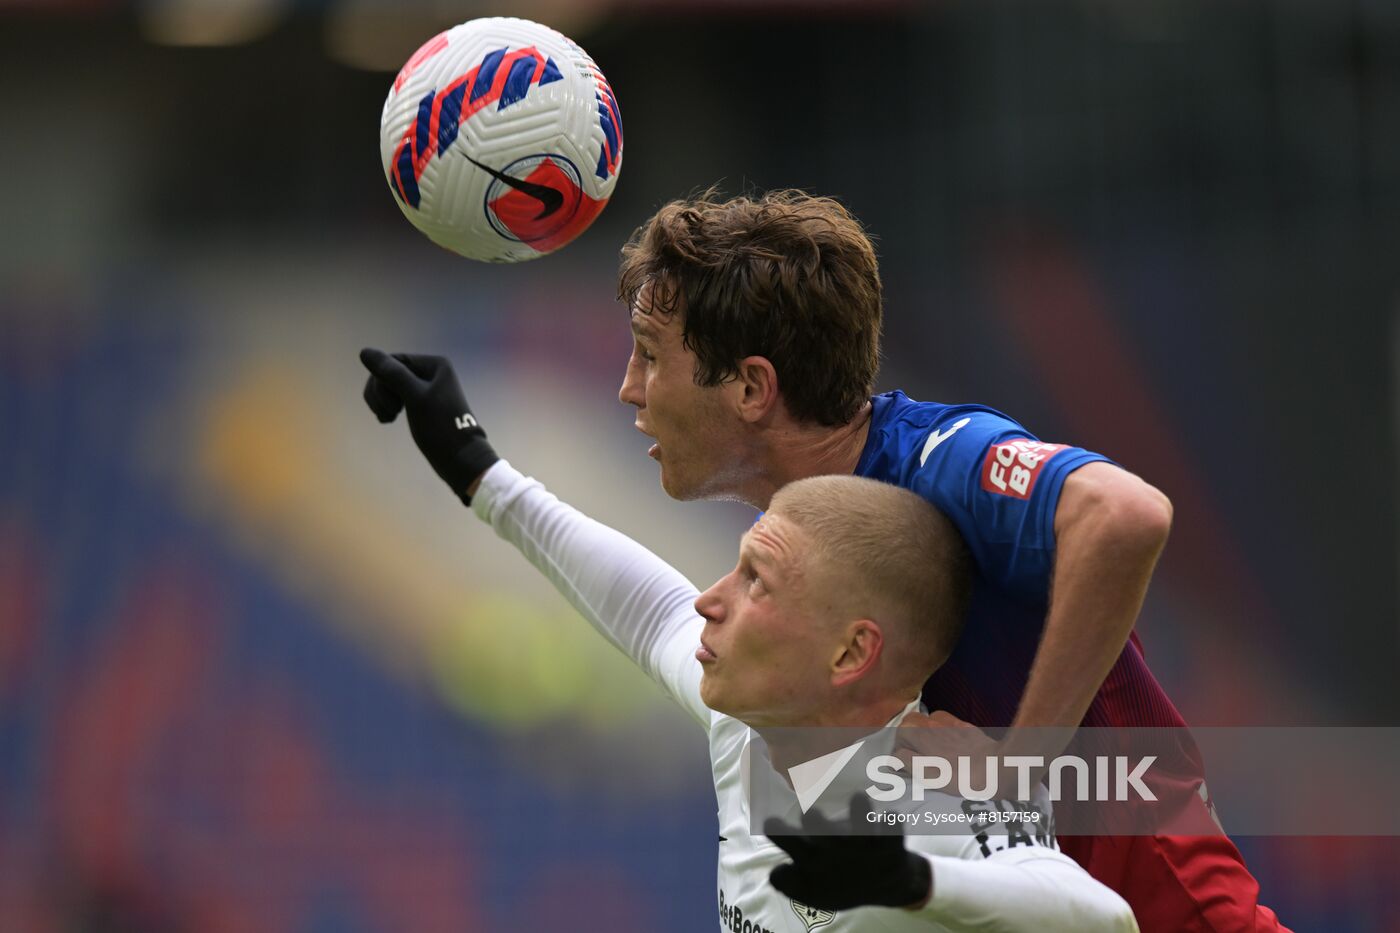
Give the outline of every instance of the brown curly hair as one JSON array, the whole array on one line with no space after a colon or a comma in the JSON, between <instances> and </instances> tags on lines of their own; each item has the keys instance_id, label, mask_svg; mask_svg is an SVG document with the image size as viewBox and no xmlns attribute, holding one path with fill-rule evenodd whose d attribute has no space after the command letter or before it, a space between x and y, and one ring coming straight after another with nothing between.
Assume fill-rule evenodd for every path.
<instances>
[{"instance_id":1,"label":"brown curly hair","mask_svg":"<svg viewBox=\"0 0 1400 933\"><path fill-rule=\"evenodd\" d=\"M631 311L643 286L651 283L650 303L643 313L683 314L685 346L697 355L696 384L714 386L738 375L737 362L748 356L763 356L773 364L784 401L796 419L832 426L850 422L870 396L878 367L883 291L873 244L857 219L837 201L796 190L776 190L756 198L740 197L724 200L712 188L697 197L669 202L634 232L622 250L618 294Z\"/></svg>"}]
</instances>

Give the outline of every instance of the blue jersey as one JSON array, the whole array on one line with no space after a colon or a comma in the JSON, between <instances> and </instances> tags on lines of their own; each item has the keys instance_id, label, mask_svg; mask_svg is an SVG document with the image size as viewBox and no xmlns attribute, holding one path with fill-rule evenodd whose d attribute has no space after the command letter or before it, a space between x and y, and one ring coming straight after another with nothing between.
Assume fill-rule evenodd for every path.
<instances>
[{"instance_id":1,"label":"blue jersey","mask_svg":"<svg viewBox=\"0 0 1400 933\"><path fill-rule=\"evenodd\" d=\"M963 633L954 653L925 686L924 697L929 709L942 709L985 728L1010 725L1022 696L1047 613L1055 547L1054 517L1064 479L1079 466L1108 458L1076 447L1043 443L1006 415L982 406L916 402L898 391L874 396L869 435L855 474L907 487L937 506L963 534L975 567L972 598ZM1185 724L1148 669L1135 633L1089 707L1084 726L1180 726Z\"/></svg>"}]
</instances>

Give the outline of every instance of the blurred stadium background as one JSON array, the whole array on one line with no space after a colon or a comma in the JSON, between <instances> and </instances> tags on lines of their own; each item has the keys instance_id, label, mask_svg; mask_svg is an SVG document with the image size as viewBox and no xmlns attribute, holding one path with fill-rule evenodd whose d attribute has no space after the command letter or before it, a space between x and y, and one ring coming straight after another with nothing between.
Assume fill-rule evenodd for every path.
<instances>
[{"instance_id":1,"label":"blurred stadium background","mask_svg":"<svg viewBox=\"0 0 1400 933\"><path fill-rule=\"evenodd\" d=\"M362 407L356 349L366 344L451 354L497 447L574 502L653 546L701 583L726 571L745 510L668 502L616 395L629 340L612 281L620 241L662 201L719 180L730 190L798 185L842 197L878 236L889 294L884 388L1003 408L1044 438L1099 448L1169 492L1177 507L1174 536L1139 629L1156 673L1193 724L1397 723L1397 274L1400 234L1400 6L1389 0L955 0L916 2L520 0L516 3L246 0L0 3L0 204L0 930L240 933L571 929L713 931L714 805L701 737L452 499L419 461L402 427L381 429ZM583 240L550 259L516 267L476 266L435 249L400 217L379 170L376 124L392 73L428 35L474 15L535 17L573 35L607 71L625 112L627 154L617 197ZM1270 903L1295 930L1400 931L1398 839L1240 839Z\"/></svg>"}]
</instances>

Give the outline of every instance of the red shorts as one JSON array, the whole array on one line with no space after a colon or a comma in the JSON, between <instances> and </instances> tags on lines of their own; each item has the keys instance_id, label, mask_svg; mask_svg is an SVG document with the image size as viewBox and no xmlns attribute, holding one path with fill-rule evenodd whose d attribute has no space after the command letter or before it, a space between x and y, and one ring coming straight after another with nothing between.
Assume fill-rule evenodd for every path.
<instances>
[{"instance_id":1,"label":"red shorts","mask_svg":"<svg viewBox=\"0 0 1400 933\"><path fill-rule=\"evenodd\" d=\"M1065 836L1059 840L1062 850L1087 870L1089 874L1121 895L1131 907L1143 933L1289 933L1270 909L1259 904L1259 885L1246 867L1238 850L1225 835L1207 836Z\"/></svg>"}]
</instances>

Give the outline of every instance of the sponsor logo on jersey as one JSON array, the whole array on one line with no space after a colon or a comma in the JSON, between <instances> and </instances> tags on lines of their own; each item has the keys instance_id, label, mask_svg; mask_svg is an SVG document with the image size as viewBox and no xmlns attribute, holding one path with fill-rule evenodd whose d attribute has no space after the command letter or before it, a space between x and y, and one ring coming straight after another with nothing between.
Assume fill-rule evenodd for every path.
<instances>
[{"instance_id":1,"label":"sponsor logo on jersey","mask_svg":"<svg viewBox=\"0 0 1400 933\"><path fill-rule=\"evenodd\" d=\"M836 916L836 912L818 909L802 903L794 899L790 899L791 907L809 931L832 922Z\"/></svg>"},{"instance_id":2,"label":"sponsor logo on jersey","mask_svg":"<svg viewBox=\"0 0 1400 933\"><path fill-rule=\"evenodd\" d=\"M728 904L723 887L719 893L719 914L721 925L721 929L730 933L775 933L771 929L761 925L750 916L745 915L744 911L738 905Z\"/></svg>"},{"instance_id":3,"label":"sponsor logo on jersey","mask_svg":"<svg viewBox=\"0 0 1400 933\"><path fill-rule=\"evenodd\" d=\"M1068 445L1045 443L1022 438L1016 438L994 444L989 449L982 467L981 484L984 491L1021 499L1029 499L1040 474L1042 465L1062 451L1068 449Z\"/></svg>"}]
</instances>

